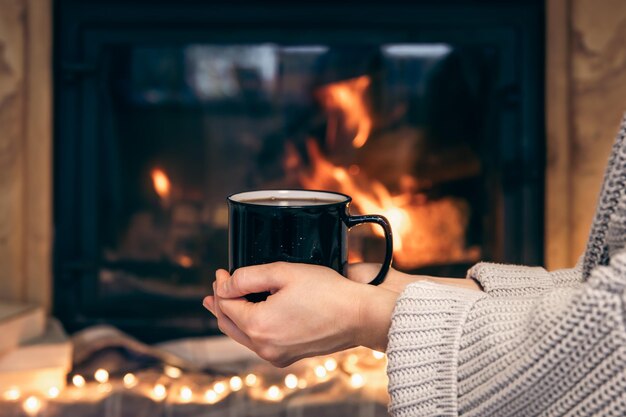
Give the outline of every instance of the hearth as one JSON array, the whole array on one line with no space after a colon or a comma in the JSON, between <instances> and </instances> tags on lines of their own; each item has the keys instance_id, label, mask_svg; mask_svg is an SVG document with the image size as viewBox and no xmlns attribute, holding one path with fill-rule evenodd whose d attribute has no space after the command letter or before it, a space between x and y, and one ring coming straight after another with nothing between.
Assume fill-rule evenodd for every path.
<instances>
[{"instance_id":1,"label":"hearth","mask_svg":"<svg viewBox=\"0 0 626 417\"><path fill-rule=\"evenodd\" d=\"M321 2L313 4L220 4L208 2L81 1L56 1L55 80L55 312L71 330L102 322L111 323L147 341L218 332L212 319L201 307L201 298L210 292L214 269L227 266L227 195L241 191L265 188L329 189L353 196L353 213L381 213L389 218L395 233L395 267L405 271L460 276L478 259L534 264L542 261L542 152L542 3L417 2L410 6L385 2L362 2L358 7ZM379 230L364 226L350 233L351 261L379 261L385 252Z\"/></svg>"}]
</instances>

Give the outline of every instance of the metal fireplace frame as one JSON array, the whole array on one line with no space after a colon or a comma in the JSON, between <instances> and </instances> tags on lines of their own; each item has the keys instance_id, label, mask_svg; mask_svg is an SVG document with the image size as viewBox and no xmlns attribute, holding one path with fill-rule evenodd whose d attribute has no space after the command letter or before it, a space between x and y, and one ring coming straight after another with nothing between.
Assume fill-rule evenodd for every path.
<instances>
[{"instance_id":1,"label":"metal fireplace frame","mask_svg":"<svg viewBox=\"0 0 626 417\"><path fill-rule=\"evenodd\" d=\"M355 5L321 1L312 3L238 2L111 0L57 0L55 5L54 76L55 95L54 104L54 311L71 331L96 323L111 323L147 341L191 335L218 333L215 324L208 313L193 318L172 316L168 321L103 314L97 295L98 246L97 165L99 118L97 95L99 90L100 50L103 45L114 43L158 43L274 41L286 44L332 42L443 42L458 45L492 45L498 52L500 71L494 101L499 123L490 127L493 151L485 162L491 189L497 190L488 202L490 217L484 221L486 234L491 237L491 245L486 248L487 259L504 262L539 264L543 261L543 186L545 150L543 111L543 60L544 48L543 1L450 1L402 3L362 1Z\"/></svg>"}]
</instances>

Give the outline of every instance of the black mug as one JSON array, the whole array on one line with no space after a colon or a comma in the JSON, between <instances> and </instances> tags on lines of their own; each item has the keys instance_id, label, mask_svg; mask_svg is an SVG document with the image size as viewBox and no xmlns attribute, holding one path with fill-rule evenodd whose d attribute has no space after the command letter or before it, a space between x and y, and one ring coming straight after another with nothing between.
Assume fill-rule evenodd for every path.
<instances>
[{"instance_id":1,"label":"black mug","mask_svg":"<svg viewBox=\"0 0 626 417\"><path fill-rule=\"evenodd\" d=\"M383 228L386 241L386 253L382 268L369 284L377 285L383 282L392 262L393 243L390 224L384 216L376 215L350 216L349 211L351 197L343 194L325 191L297 190L262 190L235 194L228 197L229 213L229 267L231 275L239 267L282 261L320 265L331 268L345 276L348 256L347 233L350 228L365 223L375 223ZM261 301L269 294L255 294L247 298L252 301Z\"/></svg>"}]
</instances>

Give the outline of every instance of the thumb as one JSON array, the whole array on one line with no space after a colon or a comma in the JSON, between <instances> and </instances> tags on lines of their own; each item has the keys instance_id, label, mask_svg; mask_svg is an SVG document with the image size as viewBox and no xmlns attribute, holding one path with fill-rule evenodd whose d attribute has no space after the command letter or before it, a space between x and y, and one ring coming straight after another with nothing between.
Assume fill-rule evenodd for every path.
<instances>
[{"instance_id":1,"label":"thumb","mask_svg":"<svg viewBox=\"0 0 626 417\"><path fill-rule=\"evenodd\" d=\"M283 278L279 264L265 264L239 268L230 276L225 270L219 270L216 272L217 286L217 293L220 298L239 298L248 294L266 292L274 293L282 287Z\"/></svg>"}]
</instances>

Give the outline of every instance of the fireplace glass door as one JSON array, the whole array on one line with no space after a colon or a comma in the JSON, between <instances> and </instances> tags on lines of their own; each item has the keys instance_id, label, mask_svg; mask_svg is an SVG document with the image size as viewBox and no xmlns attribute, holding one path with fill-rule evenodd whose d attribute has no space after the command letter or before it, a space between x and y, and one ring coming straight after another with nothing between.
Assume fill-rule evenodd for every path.
<instances>
[{"instance_id":1,"label":"fireplace glass door","mask_svg":"<svg viewBox=\"0 0 626 417\"><path fill-rule=\"evenodd\" d=\"M378 213L388 217L394 233L394 267L408 272L429 266L472 263L481 258L484 231L481 222L485 214L485 187L481 157L486 140L486 122L496 63L491 49L455 48L451 45L422 43L355 46L252 44L229 45L195 44L178 47L109 48L105 52L107 93L100 96L104 116L98 144L98 187L99 293L111 300L139 295L197 300L210 289L214 269L227 267L227 195L246 190L288 188L325 189L352 195L351 211L355 214ZM350 232L350 261L379 261L384 253L382 231L364 226Z\"/></svg>"},{"instance_id":2,"label":"fireplace glass door","mask_svg":"<svg viewBox=\"0 0 626 417\"><path fill-rule=\"evenodd\" d=\"M323 189L351 195L351 214L383 214L390 221L394 236L394 268L408 272L462 277L469 266L482 259L513 262L539 262L540 214L541 176L527 158L541 145L535 116L529 114L533 100L532 57L524 57L517 32L498 29L433 31L410 39L382 29L378 38L328 31L297 37L243 33L232 41L219 36L188 36L184 30L153 32L108 30L96 26L80 34L76 56L58 64L56 212L56 311L73 328L104 320L149 339L217 331L210 315L202 310L201 299L210 292L216 268L228 268L228 214L226 199L230 194L257 189ZM349 262L380 262L384 256L384 238L377 226L363 225L349 232Z\"/></svg>"}]
</instances>

